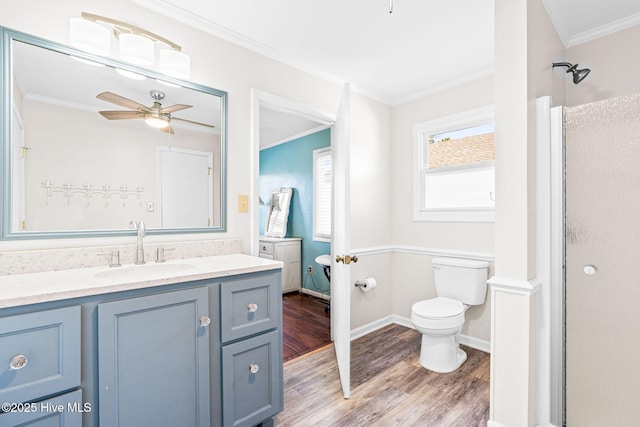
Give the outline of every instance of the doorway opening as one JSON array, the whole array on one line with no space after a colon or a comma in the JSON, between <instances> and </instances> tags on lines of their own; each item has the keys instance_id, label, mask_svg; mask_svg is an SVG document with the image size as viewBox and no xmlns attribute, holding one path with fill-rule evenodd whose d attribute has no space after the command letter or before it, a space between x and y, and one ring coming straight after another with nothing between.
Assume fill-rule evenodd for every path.
<instances>
[{"instance_id":1,"label":"doorway opening","mask_svg":"<svg viewBox=\"0 0 640 427\"><path fill-rule=\"evenodd\" d=\"M296 103L256 91L254 95L254 131L254 145L257 136L257 174L257 181L253 195L257 193L258 207L254 222L257 233L258 256L283 261L283 331L284 339L283 360L287 361L323 347L331 343L330 314L328 307L330 296L330 283L322 265L315 260L319 257L331 254L330 221L329 232L323 235L316 232L317 182L320 178L327 180L331 189L331 170L324 170L321 177L316 176L318 152L328 153L330 158L332 116ZM291 188L292 194L289 209L287 226L283 237L267 237L265 231L269 213L274 211L272 194ZM331 219L331 193L325 201Z\"/></svg>"}]
</instances>

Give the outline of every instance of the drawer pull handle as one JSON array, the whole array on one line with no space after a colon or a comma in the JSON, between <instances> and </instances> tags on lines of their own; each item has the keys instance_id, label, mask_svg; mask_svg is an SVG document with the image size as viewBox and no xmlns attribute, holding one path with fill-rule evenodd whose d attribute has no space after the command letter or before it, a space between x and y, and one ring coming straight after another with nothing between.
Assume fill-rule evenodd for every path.
<instances>
[{"instance_id":1,"label":"drawer pull handle","mask_svg":"<svg viewBox=\"0 0 640 427\"><path fill-rule=\"evenodd\" d=\"M249 369L252 374L256 374L259 370L259 365L254 363L252 363L249 365Z\"/></svg>"},{"instance_id":2,"label":"drawer pull handle","mask_svg":"<svg viewBox=\"0 0 640 427\"><path fill-rule=\"evenodd\" d=\"M210 325L211 320L208 316L202 315L199 320L200 320L200 324L202 327L206 327Z\"/></svg>"},{"instance_id":3,"label":"drawer pull handle","mask_svg":"<svg viewBox=\"0 0 640 427\"><path fill-rule=\"evenodd\" d=\"M17 370L21 369L27 365L28 361L26 356L22 354L17 354L19 355L14 356L10 362L9 366L11 370Z\"/></svg>"},{"instance_id":4,"label":"drawer pull handle","mask_svg":"<svg viewBox=\"0 0 640 427\"><path fill-rule=\"evenodd\" d=\"M258 309L258 305L254 303L249 303L247 307L249 312L256 312Z\"/></svg>"}]
</instances>

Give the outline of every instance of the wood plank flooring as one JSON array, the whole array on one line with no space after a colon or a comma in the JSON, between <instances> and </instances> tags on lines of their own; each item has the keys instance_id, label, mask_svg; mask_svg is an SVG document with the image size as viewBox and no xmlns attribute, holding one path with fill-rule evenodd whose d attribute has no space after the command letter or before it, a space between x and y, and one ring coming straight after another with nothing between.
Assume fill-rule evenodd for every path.
<instances>
[{"instance_id":1,"label":"wood plank flooring","mask_svg":"<svg viewBox=\"0 0 640 427\"><path fill-rule=\"evenodd\" d=\"M329 302L308 295L296 292L283 295L283 358L285 362L331 343L330 330L330 313L324 310Z\"/></svg>"},{"instance_id":2,"label":"wood plank flooring","mask_svg":"<svg viewBox=\"0 0 640 427\"><path fill-rule=\"evenodd\" d=\"M467 361L457 370L448 374L440 374L429 371L420 366L418 360L421 336L417 331L397 325L390 325L352 342L351 381L351 399L344 399L341 392L334 350L332 345L286 363L284 367L285 410L275 418L274 426L413 426L430 427L435 426L458 427L486 426L489 414L489 369L490 359L488 354L468 347L463 347L468 355Z\"/></svg>"}]
</instances>

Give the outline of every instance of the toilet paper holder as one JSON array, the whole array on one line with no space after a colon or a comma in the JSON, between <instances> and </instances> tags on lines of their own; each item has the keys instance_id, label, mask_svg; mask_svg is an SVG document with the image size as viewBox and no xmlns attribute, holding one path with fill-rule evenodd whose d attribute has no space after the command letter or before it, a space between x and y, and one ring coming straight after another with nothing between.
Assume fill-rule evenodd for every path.
<instances>
[{"instance_id":1,"label":"toilet paper holder","mask_svg":"<svg viewBox=\"0 0 640 427\"><path fill-rule=\"evenodd\" d=\"M354 285L361 290L365 292L367 292L377 287L377 283L375 279L373 278L366 278L368 279L361 280L357 280Z\"/></svg>"}]
</instances>

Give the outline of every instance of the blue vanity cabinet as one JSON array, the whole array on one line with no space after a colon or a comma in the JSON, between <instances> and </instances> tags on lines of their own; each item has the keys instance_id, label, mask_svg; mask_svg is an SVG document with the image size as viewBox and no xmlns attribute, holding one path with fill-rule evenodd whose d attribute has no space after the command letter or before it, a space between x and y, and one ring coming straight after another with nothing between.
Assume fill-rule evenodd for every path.
<instances>
[{"instance_id":1,"label":"blue vanity cabinet","mask_svg":"<svg viewBox=\"0 0 640 427\"><path fill-rule=\"evenodd\" d=\"M82 405L82 393L80 389L58 396L29 404L25 406L19 411L5 413L0 416L0 426L5 427L23 426L34 427L83 427L82 422L82 415L84 411L90 411L90 407ZM27 408L33 409L26 412Z\"/></svg>"},{"instance_id":2,"label":"blue vanity cabinet","mask_svg":"<svg viewBox=\"0 0 640 427\"><path fill-rule=\"evenodd\" d=\"M210 426L209 341L209 331L210 325L208 287L196 288L107 302L98 304L99 392L99 417L101 426Z\"/></svg>"},{"instance_id":3,"label":"blue vanity cabinet","mask_svg":"<svg viewBox=\"0 0 640 427\"><path fill-rule=\"evenodd\" d=\"M68 427L80 426L83 408L80 388L81 382L81 325L80 306L76 306L5 316L0 313L0 401L3 405L0 409L0 426L13 426L29 421L29 426L49 425L56 420L56 425Z\"/></svg>"},{"instance_id":4,"label":"blue vanity cabinet","mask_svg":"<svg viewBox=\"0 0 640 427\"><path fill-rule=\"evenodd\" d=\"M267 423L272 417L283 409L282 331L281 273L248 278L238 281L223 282L220 287L220 306L222 353L222 415L224 427L247 427Z\"/></svg>"},{"instance_id":5,"label":"blue vanity cabinet","mask_svg":"<svg viewBox=\"0 0 640 427\"><path fill-rule=\"evenodd\" d=\"M46 410L36 413L0 413L0 427L25 425L43 427L193 426L204 427L271 425L273 416L283 410L281 269L273 269L235 275L92 295L0 309L0 402L35 403ZM18 355L26 356L27 364L20 369L8 369L9 363ZM61 413L47 409L65 407ZM19 356L15 361L18 368L22 360Z\"/></svg>"}]
</instances>

